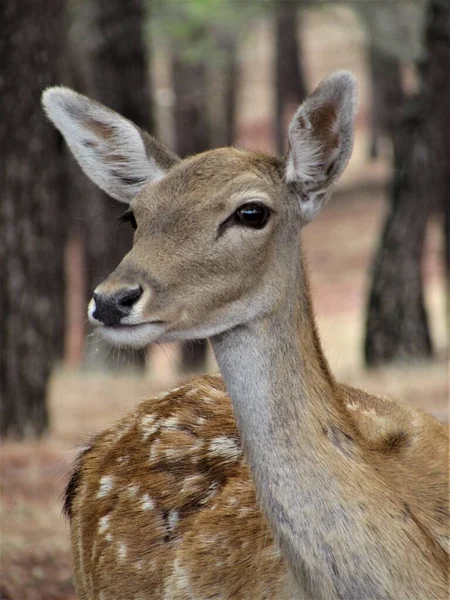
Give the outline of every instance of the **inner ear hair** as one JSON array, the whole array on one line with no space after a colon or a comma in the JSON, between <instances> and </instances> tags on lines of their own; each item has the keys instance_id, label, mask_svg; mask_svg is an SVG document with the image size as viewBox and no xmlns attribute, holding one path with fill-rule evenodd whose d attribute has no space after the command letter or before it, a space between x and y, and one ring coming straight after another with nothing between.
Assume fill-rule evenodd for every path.
<instances>
[{"instance_id":1,"label":"inner ear hair","mask_svg":"<svg viewBox=\"0 0 450 600\"><path fill-rule=\"evenodd\" d=\"M308 209L303 211L307 221L318 212L332 183L341 175L349 161L352 151L357 98L356 82L352 74L344 71L335 73L323 81L296 111L289 128L289 150L286 162L286 181L290 187L298 196L301 204L308 203Z\"/></svg>"}]
</instances>

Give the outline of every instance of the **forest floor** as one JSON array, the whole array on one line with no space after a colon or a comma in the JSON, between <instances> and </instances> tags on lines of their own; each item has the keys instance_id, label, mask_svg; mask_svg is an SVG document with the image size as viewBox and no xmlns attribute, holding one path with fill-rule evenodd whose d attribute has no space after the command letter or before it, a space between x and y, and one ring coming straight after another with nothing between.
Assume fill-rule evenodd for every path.
<instances>
[{"instance_id":1,"label":"forest floor","mask_svg":"<svg viewBox=\"0 0 450 600\"><path fill-rule=\"evenodd\" d=\"M167 347L155 349L148 373L142 379L132 375L116 376L58 370L53 376L49 397L52 425L50 435L39 442L9 443L2 444L1 476L2 500L0 513L2 538L0 600L67 600L76 598L72 582L68 526L61 513L61 496L76 449L89 435L113 422L140 400L178 381L176 349ZM324 347L333 369L340 379L373 392L393 396L434 414L440 419L448 420L448 367L445 349L445 320L443 274L439 259L441 238L437 222L432 222L428 231L425 263L426 295L436 349L436 359L428 364L391 368L368 372L361 365L361 344L368 269L373 250L377 242L380 222L383 212L383 195L381 191L338 194L320 218L305 230L305 242L308 252L318 323Z\"/></svg>"}]
</instances>

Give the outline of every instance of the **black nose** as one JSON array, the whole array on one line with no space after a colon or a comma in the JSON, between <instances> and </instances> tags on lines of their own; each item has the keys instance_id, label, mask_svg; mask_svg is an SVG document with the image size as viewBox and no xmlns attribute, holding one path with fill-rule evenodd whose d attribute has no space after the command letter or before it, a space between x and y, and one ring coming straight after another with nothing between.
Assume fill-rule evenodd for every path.
<instances>
[{"instance_id":1,"label":"black nose","mask_svg":"<svg viewBox=\"0 0 450 600\"><path fill-rule=\"evenodd\" d=\"M122 319L130 314L135 303L141 296L143 292L142 287L122 289L112 294L93 293L93 297L95 302L95 310L92 317L108 326L119 324Z\"/></svg>"}]
</instances>

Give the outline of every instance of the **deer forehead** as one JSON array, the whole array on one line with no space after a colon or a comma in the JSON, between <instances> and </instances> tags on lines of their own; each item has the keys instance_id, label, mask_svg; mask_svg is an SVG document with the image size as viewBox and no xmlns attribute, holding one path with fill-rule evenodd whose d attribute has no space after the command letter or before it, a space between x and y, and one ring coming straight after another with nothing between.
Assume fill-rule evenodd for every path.
<instances>
[{"instance_id":1,"label":"deer forehead","mask_svg":"<svg viewBox=\"0 0 450 600\"><path fill-rule=\"evenodd\" d=\"M233 208L235 204L250 198L259 198L273 204L277 198L277 189L281 184L282 162L267 156L230 148L222 148L213 150L185 159L172 168L163 178L146 186L131 204L133 210L143 218L148 219L170 212L182 211L187 216L194 216L206 211L216 214Z\"/></svg>"}]
</instances>

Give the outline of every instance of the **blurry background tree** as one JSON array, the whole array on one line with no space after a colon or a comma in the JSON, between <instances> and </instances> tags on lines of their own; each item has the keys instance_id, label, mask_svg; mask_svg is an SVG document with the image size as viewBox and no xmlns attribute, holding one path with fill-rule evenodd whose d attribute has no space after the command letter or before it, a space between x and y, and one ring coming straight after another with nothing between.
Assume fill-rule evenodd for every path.
<instances>
[{"instance_id":1,"label":"blurry background tree","mask_svg":"<svg viewBox=\"0 0 450 600\"><path fill-rule=\"evenodd\" d=\"M419 59L423 51L423 22L426 0L412 0L406 3L386 3L358 2L350 4L360 17L367 33L367 61L371 84L371 107L370 118L371 130L369 151L372 158L377 158L380 153L380 141L386 136L392 145L395 130L400 112L407 97L403 75L404 67Z\"/></svg>"},{"instance_id":2,"label":"blurry background tree","mask_svg":"<svg viewBox=\"0 0 450 600\"><path fill-rule=\"evenodd\" d=\"M64 334L64 248L66 231L65 188L65 164L60 137L47 121L39 103L43 88L60 82L65 43L65 4L60 0L4 0L0 5L2 32L0 39L0 147L2 151L1 171L0 264L1 282L0 305L0 374L1 434L18 437L43 435L48 426L46 392L49 373L62 354Z\"/></svg>"},{"instance_id":3,"label":"blurry background tree","mask_svg":"<svg viewBox=\"0 0 450 600\"><path fill-rule=\"evenodd\" d=\"M399 119L394 125L394 173L390 191L390 210L387 216L374 264L367 313L367 325L364 351L366 363L371 366L394 361L404 361L428 358L433 352L422 286L421 261L428 219L433 209L443 210L447 207L450 176L450 3L446 0L429 0L425 30L425 55L420 65L420 91L408 100Z\"/></svg>"},{"instance_id":4,"label":"blurry background tree","mask_svg":"<svg viewBox=\"0 0 450 600\"><path fill-rule=\"evenodd\" d=\"M275 0L275 53L274 68L275 90L274 125L276 144L276 150L279 155L284 155L286 151L286 128L292 116L293 112L305 98L307 94L307 89L305 77L303 70L302 51L298 36L301 13L300 7L302 3L298 0Z\"/></svg>"}]
</instances>

